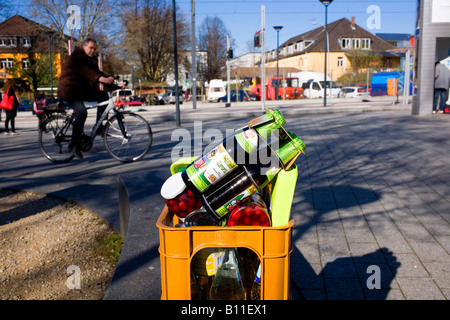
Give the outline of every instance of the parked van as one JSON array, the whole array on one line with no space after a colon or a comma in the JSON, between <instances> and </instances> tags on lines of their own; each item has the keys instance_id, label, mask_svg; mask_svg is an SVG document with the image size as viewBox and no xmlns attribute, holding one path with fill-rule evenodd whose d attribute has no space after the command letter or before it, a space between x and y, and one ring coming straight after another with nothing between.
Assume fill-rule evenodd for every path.
<instances>
[{"instance_id":1,"label":"parked van","mask_svg":"<svg viewBox=\"0 0 450 320\"><path fill-rule=\"evenodd\" d=\"M133 91L129 89L120 89L112 92L112 97L114 102L116 102L116 101L119 97L123 97L123 98L132 96L133 95Z\"/></svg>"},{"instance_id":2,"label":"parked van","mask_svg":"<svg viewBox=\"0 0 450 320\"><path fill-rule=\"evenodd\" d=\"M226 95L226 93L223 81L219 79L212 79L209 84L208 95L207 100L210 102L217 102L219 98L220 98Z\"/></svg>"},{"instance_id":3,"label":"parked van","mask_svg":"<svg viewBox=\"0 0 450 320\"><path fill-rule=\"evenodd\" d=\"M325 93L324 87L325 83L322 79L322 81L310 81L302 84L304 97L309 98L323 98ZM327 97L332 98L336 98L340 96L341 88L334 82L330 80L326 81L327 85Z\"/></svg>"}]
</instances>

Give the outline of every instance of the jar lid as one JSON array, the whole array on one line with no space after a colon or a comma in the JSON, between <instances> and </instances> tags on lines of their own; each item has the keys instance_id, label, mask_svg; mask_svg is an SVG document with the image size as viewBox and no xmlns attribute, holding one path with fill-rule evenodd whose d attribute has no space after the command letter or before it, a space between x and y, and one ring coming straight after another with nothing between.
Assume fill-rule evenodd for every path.
<instances>
[{"instance_id":1,"label":"jar lid","mask_svg":"<svg viewBox=\"0 0 450 320\"><path fill-rule=\"evenodd\" d=\"M167 179L164 183L162 187L160 192L162 197L166 199L173 199L182 193L186 188L186 186L182 178L182 176L181 172L178 172Z\"/></svg>"}]
</instances>

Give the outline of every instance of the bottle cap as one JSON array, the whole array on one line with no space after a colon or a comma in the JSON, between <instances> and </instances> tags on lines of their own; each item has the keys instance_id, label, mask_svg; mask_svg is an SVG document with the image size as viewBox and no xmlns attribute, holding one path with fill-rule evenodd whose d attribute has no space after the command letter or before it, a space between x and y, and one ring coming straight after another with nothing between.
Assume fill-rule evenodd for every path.
<instances>
[{"instance_id":1,"label":"bottle cap","mask_svg":"<svg viewBox=\"0 0 450 320\"><path fill-rule=\"evenodd\" d=\"M168 199L173 199L182 193L186 188L186 186L182 178L181 173L182 172L178 172L167 179L164 183L162 187L160 192L163 198Z\"/></svg>"}]
</instances>

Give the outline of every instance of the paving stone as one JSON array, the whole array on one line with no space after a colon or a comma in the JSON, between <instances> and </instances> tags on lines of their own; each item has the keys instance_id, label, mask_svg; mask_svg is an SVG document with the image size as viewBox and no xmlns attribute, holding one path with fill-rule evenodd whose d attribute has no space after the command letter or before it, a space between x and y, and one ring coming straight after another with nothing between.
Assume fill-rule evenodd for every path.
<instances>
[{"instance_id":1,"label":"paving stone","mask_svg":"<svg viewBox=\"0 0 450 320\"><path fill-rule=\"evenodd\" d=\"M399 278L405 277L406 278L411 278L430 277L428 273L423 266L418 258L413 254L405 254L399 253L401 254L394 254L397 260L395 264L400 263L396 272L396 277ZM392 268L394 263L388 263Z\"/></svg>"},{"instance_id":2,"label":"paving stone","mask_svg":"<svg viewBox=\"0 0 450 320\"><path fill-rule=\"evenodd\" d=\"M439 262L450 263L450 257L446 251L442 247L438 242L435 241L431 242L418 242L410 243L415 253L422 263L429 262Z\"/></svg>"},{"instance_id":3,"label":"paving stone","mask_svg":"<svg viewBox=\"0 0 450 320\"><path fill-rule=\"evenodd\" d=\"M450 289L450 262L443 263L437 262L435 263L424 263L424 265L427 270L431 275L432 279L436 281L437 285L442 289Z\"/></svg>"},{"instance_id":4,"label":"paving stone","mask_svg":"<svg viewBox=\"0 0 450 320\"><path fill-rule=\"evenodd\" d=\"M405 296L406 300L445 300L445 296L441 291L436 285L432 279L428 278L408 277L410 278L398 278L397 280L402 291Z\"/></svg>"}]
</instances>

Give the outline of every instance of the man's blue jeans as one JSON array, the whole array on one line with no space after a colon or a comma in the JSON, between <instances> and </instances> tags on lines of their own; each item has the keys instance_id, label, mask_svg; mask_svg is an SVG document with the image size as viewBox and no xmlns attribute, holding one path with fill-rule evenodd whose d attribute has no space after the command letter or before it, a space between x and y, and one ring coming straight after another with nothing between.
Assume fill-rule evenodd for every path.
<instances>
[{"instance_id":1,"label":"man's blue jeans","mask_svg":"<svg viewBox=\"0 0 450 320\"><path fill-rule=\"evenodd\" d=\"M439 110L443 111L445 107L447 99L448 99L447 94L447 89L437 88L435 89L434 90L433 110L434 111L439 111ZM438 100L440 100L439 107L438 104Z\"/></svg>"}]
</instances>

